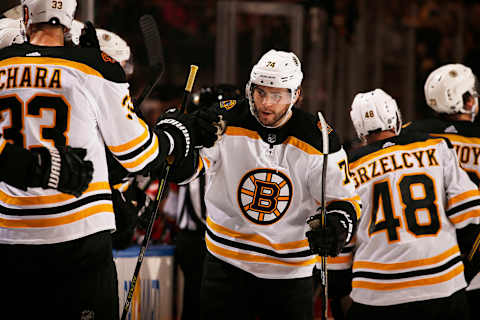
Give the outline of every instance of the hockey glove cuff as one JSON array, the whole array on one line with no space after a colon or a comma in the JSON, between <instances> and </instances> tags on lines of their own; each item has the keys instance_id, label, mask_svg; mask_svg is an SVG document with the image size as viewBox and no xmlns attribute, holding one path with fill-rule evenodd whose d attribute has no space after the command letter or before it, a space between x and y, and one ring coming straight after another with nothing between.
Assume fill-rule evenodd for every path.
<instances>
[{"instance_id":1,"label":"hockey glove cuff","mask_svg":"<svg viewBox=\"0 0 480 320\"><path fill-rule=\"evenodd\" d=\"M307 222L311 228L306 234L312 253L322 256L331 256L333 257L338 256L342 249L352 238L354 227L354 223L349 215L342 211L336 210L332 210L326 212L326 219L325 228L321 228L321 214L317 213L317 214L308 218ZM319 212L320 208L316 210Z\"/></svg>"},{"instance_id":2,"label":"hockey glove cuff","mask_svg":"<svg viewBox=\"0 0 480 320\"><path fill-rule=\"evenodd\" d=\"M170 143L168 155L172 155L175 159L175 164L177 164L187 157L192 152L191 133L192 132L191 123L187 115L181 113L175 109L169 109L166 113L161 116L154 130L157 135L165 135Z\"/></svg>"}]
</instances>

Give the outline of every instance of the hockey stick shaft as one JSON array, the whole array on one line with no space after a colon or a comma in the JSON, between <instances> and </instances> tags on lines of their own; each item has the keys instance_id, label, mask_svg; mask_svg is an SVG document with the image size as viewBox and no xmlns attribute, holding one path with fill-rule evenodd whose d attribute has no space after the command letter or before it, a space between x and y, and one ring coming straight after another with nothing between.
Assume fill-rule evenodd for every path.
<instances>
[{"instance_id":1,"label":"hockey stick shaft","mask_svg":"<svg viewBox=\"0 0 480 320\"><path fill-rule=\"evenodd\" d=\"M157 25L155 19L150 15L143 15L139 21L146 48L149 65L151 71L151 75L143 90L135 102L135 108L139 109L144 100L148 97L163 75L165 68L164 58L162 44Z\"/></svg>"},{"instance_id":2,"label":"hockey stick shaft","mask_svg":"<svg viewBox=\"0 0 480 320\"><path fill-rule=\"evenodd\" d=\"M156 199L155 211L153 213L150 218L147 228L140 250L130 287L123 308L121 320L125 320L130 309L136 285L144 257L150 241L153 228L159 209L167 187L167 181L174 158L170 157L167 157L164 172L159 182L159 186ZM192 89L198 67L196 66L191 66L190 72L188 76L183 99L184 103L187 99ZM185 106L183 103L180 110L185 110Z\"/></svg>"},{"instance_id":3,"label":"hockey stick shaft","mask_svg":"<svg viewBox=\"0 0 480 320\"><path fill-rule=\"evenodd\" d=\"M321 207L321 227L324 231L326 227L326 201L325 197L326 187L326 177L328 162L329 143L328 136L328 128L325 120L321 112L318 112L319 121L321 126L323 155L322 180ZM326 320L328 316L328 285L327 262L327 257L323 255L321 258L321 270L322 302L322 317Z\"/></svg>"}]
</instances>

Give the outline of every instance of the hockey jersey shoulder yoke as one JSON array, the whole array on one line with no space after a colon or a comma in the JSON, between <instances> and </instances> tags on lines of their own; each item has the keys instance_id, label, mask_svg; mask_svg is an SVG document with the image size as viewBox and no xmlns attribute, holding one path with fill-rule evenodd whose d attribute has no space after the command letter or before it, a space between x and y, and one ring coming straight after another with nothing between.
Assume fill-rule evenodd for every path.
<instances>
[{"instance_id":1,"label":"hockey jersey shoulder yoke","mask_svg":"<svg viewBox=\"0 0 480 320\"><path fill-rule=\"evenodd\" d=\"M321 152L322 150L322 133L318 118L314 115L297 108L292 109L293 115L286 124L279 128L267 128L262 126L251 114L249 104L247 99L235 100L221 101L216 107L229 126L238 127L256 132L261 136L264 141L268 141L268 134L274 134L279 137L274 144L282 143L287 137L293 137L311 146ZM332 128L328 125L329 149L330 154L336 152L342 148L338 137Z\"/></svg>"},{"instance_id":2,"label":"hockey jersey shoulder yoke","mask_svg":"<svg viewBox=\"0 0 480 320\"><path fill-rule=\"evenodd\" d=\"M105 53L98 49L92 48L68 47L56 47L38 46L25 43L27 44L13 45L0 50L0 64L13 64L20 59L33 59L32 64L37 58L41 64L42 59L49 59L45 61L68 65L74 64L85 70L89 70L89 73L94 74L112 82L121 83L126 82L126 77L124 72L119 63Z\"/></svg>"},{"instance_id":3,"label":"hockey jersey shoulder yoke","mask_svg":"<svg viewBox=\"0 0 480 320\"><path fill-rule=\"evenodd\" d=\"M405 132L401 131L400 135L390 138L378 141L375 142L355 150L349 154L349 158L350 164L361 158L368 155L378 151L392 146L399 145L406 145L417 142L421 142L426 141L430 139L443 139L446 143L449 148L454 148L450 141L446 138L440 137L435 137L430 135L426 133L418 132Z\"/></svg>"}]
</instances>

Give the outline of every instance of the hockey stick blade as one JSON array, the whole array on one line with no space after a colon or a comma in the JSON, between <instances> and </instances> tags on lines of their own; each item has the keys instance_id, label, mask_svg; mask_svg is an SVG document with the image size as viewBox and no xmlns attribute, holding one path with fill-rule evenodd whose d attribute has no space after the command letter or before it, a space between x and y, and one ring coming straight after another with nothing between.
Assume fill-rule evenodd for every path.
<instances>
[{"instance_id":1,"label":"hockey stick blade","mask_svg":"<svg viewBox=\"0 0 480 320\"><path fill-rule=\"evenodd\" d=\"M156 21L151 15L143 15L139 20L140 27L145 43L149 67L151 71L151 75L149 80L139 97L136 100L136 108L139 108L143 102L150 94L153 89L160 80L164 72L165 68L164 58L162 44Z\"/></svg>"}]
</instances>

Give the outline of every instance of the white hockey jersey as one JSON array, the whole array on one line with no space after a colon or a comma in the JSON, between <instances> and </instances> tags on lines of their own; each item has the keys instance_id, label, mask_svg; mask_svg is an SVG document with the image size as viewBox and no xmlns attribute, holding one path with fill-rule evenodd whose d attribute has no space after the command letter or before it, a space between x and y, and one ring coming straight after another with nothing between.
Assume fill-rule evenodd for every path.
<instances>
[{"instance_id":1,"label":"white hockey jersey","mask_svg":"<svg viewBox=\"0 0 480 320\"><path fill-rule=\"evenodd\" d=\"M11 46L0 51L0 113L3 117L0 121L0 130L5 140L27 148L38 146L66 145L87 149L86 159L93 162L94 169L93 178L87 190L78 198L49 189L29 188L26 192L0 182L0 243L21 244L41 244L56 243L80 238L104 230L115 230L115 225L105 152L105 144L124 167L130 171L139 171L158 156L158 139L135 114L124 73L118 63L105 54L94 49L43 47L25 44Z\"/></svg>"},{"instance_id":2,"label":"white hockey jersey","mask_svg":"<svg viewBox=\"0 0 480 320\"><path fill-rule=\"evenodd\" d=\"M220 102L220 107L229 110L224 113L228 123L225 134L219 142L211 148L200 150L207 174L206 200L207 212L207 225L206 242L209 252L221 259L260 278L282 279L306 277L311 276L317 258L311 254L305 234L309 229L306 223L307 218L314 214L321 197L321 184L323 157L321 132L314 116L294 108L292 118L280 129L268 129L261 126L250 113L247 101L232 101ZM330 149L328 161L326 199L329 208L346 211L349 215L358 215L360 210L359 199L354 192L354 185L347 175L348 169L346 155L333 131L329 135Z\"/></svg>"},{"instance_id":3,"label":"white hockey jersey","mask_svg":"<svg viewBox=\"0 0 480 320\"><path fill-rule=\"evenodd\" d=\"M353 265L352 298L355 302L370 305L383 306L446 297L466 286L455 229L464 228L468 223L480 223L480 193L474 184L460 167L454 149L448 140L418 133L414 135L404 134L374 143L355 151L351 158L350 170L363 205L355 242L355 252L347 252L329 267L336 269L346 268Z\"/></svg>"},{"instance_id":4,"label":"white hockey jersey","mask_svg":"<svg viewBox=\"0 0 480 320\"><path fill-rule=\"evenodd\" d=\"M462 167L467 173L472 181L480 188L480 126L474 122L468 121L449 121L439 118L431 118L406 124L404 130L411 132L419 131L428 133L434 136L440 136L448 138L451 142L457 154L458 159ZM480 272L472 280L467 288L467 291L476 289L480 289ZM477 248L476 256L480 254L480 248ZM466 253L467 257L470 252Z\"/></svg>"}]
</instances>

